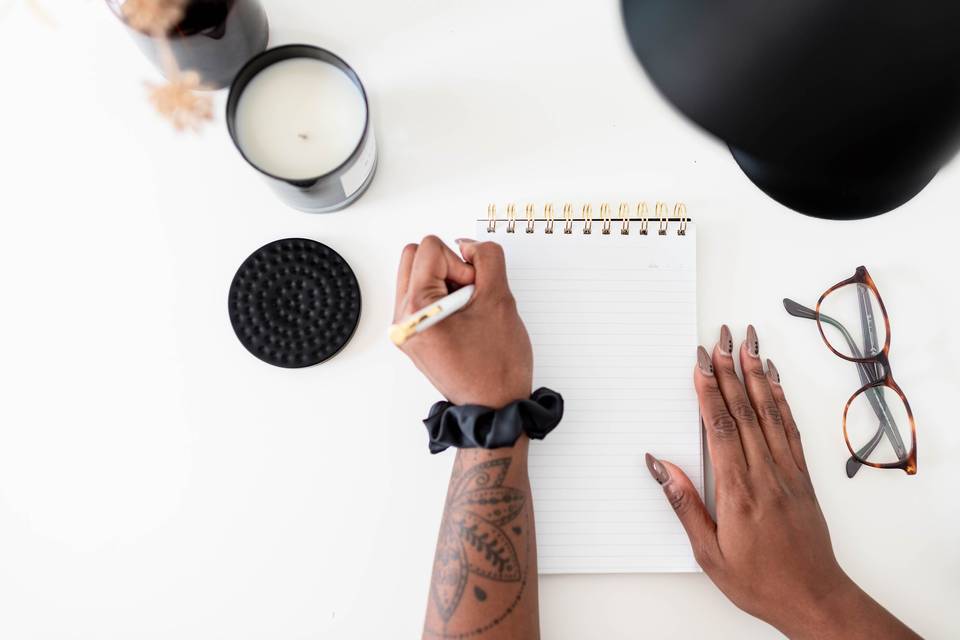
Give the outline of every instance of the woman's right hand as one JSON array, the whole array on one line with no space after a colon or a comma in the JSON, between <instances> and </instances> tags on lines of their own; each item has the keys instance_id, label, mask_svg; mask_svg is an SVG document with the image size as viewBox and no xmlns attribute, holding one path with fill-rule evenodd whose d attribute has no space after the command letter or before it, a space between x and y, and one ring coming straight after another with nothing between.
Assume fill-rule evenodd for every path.
<instances>
[{"instance_id":1,"label":"woman's right hand","mask_svg":"<svg viewBox=\"0 0 960 640\"><path fill-rule=\"evenodd\" d=\"M435 236L427 236L420 243L407 245L402 252L398 273L394 323L449 294L451 288L474 283L476 289L466 307L406 341L401 348L442 394L453 404L471 404L500 408L513 401L529 397L532 390L533 355L529 338L508 285L504 256L501 246L491 242L459 241L462 259Z\"/></svg>"},{"instance_id":2,"label":"woman's right hand","mask_svg":"<svg viewBox=\"0 0 960 640\"><path fill-rule=\"evenodd\" d=\"M690 480L676 465L647 456L649 471L660 484L688 534L697 561L709 577L739 608L769 623L791 638L915 638L919 637L863 592L843 571L834 556L829 533L808 473L799 433L783 391L777 369L768 359L766 372L760 358L757 334L751 325L738 353L744 381L739 378L734 367L733 340L725 324L712 356L699 347L695 383L716 481L716 523L711 517Z\"/></svg>"}]
</instances>

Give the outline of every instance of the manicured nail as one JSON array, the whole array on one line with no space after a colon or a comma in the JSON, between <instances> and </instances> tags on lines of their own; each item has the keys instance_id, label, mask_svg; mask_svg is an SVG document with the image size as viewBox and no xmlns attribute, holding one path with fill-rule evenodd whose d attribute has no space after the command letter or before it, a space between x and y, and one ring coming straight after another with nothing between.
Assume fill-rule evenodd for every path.
<instances>
[{"instance_id":1,"label":"manicured nail","mask_svg":"<svg viewBox=\"0 0 960 640\"><path fill-rule=\"evenodd\" d=\"M752 324L747 327L747 334L746 341L748 353L753 357L759 357L759 343L756 331Z\"/></svg>"},{"instance_id":2,"label":"manicured nail","mask_svg":"<svg viewBox=\"0 0 960 640\"><path fill-rule=\"evenodd\" d=\"M769 359L766 360L767 368L766 375L771 383L780 385L780 376L778 371L773 362Z\"/></svg>"},{"instance_id":3,"label":"manicured nail","mask_svg":"<svg viewBox=\"0 0 960 640\"><path fill-rule=\"evenodd\" d=\"M652 477L661 485L665 484L670 478L669 474L660 461L650 454L646 452L645 457L646 465Z\"/></svg>"},{"instance_id":4,"label":"manicured nail","mask_svg":"<svg viewBox=\"0 0 960 640\"><path fill-rule=\"evenodd\" d=\"M472 243L476 242L476 240L468 238L459 238L454 241L458 244L458 245L464 243Z\"/></svg>"},{"instance_id":5,"label":"manicured nail","mask_svg":"<svg viewBox=\"0 0 960 640\"><path fill-rule=\"evenodd\" d=\"M721 328L720 335L719 344L718 344L721 354L728 356L732 355L733 341L729 327L724 323Z\"/></svg>"},{"instance_id":6,"label":"manicured nail","mask_svg":"<svg viewBox=\"0 0 960 640\"><path fill-rule=\"evenodd\" d=\"M697 361L700 371L707 376L714 376L714 369L709 355L703 346L698 346L697 355Z\"/></svg>"}]
</instances>

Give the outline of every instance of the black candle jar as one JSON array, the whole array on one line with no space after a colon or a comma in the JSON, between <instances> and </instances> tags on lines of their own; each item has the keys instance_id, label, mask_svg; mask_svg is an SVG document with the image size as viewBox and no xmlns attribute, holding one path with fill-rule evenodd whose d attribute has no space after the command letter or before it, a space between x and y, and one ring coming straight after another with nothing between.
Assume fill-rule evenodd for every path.
<instances>
[{"instance_id":1,"label":"black candle jar","mask_svg":"<svg viewBox=\"0 0 960 640\"><path fill-rule=\"evenodd\" d=\"M332 212L346 207L362 195L370 185L376 170L377 158L375 139L371 123L369 101L366 91L357 74L346 62L332 52L311 45L293 44L269 49L249 61L237 74L230 88L226 109L226 120L231 139L248 164L265 176L270 185L285 203L299 210L312 213ZM362 97L365 111L363 132L352 151L342 163L324 174L307 178L295 179L273 174L258 166L247 154L238 138L237 125L237 112L244 90L257 74L275 63L298 58L309 58L327 63L343 72L359 91Z\"/></svg>"},{"instance_id":2,"label":"black candle jar","mask_svg":"<svg viewBox=\"0 0 960 640\"><path fill-rule=\"evenodd\" d=\"M136 43L148 58L165 74L169 72L165 49L167 46L178 69L196 71L207 88L218 89L228 86L239 69L253 56L263 51L268 43L268 21L260 0L189 0L185 2L181 19L162 36L145 32L130 26L124 14L123 7L127 0L106 0L109 6L117 16L127 24Z\"/></svg>"}]
</instances>

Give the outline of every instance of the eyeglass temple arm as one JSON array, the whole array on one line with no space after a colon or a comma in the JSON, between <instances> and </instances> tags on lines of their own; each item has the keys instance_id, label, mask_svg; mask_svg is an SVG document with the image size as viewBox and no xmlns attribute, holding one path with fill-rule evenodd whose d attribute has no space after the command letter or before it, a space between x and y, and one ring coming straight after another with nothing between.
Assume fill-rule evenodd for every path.
<instances>
[{"instance_id":1,"label":"eyeglass temple arm","mask_svg":"<svg viewBox=\"0 0 960 640\"><path fill-rule=\"evenodd\" d=\"M858 283L857 287L859 308L861 317L861 326L864 337L864 354L877 354L881 351L876 326L875 315L869 289L864 283ZM906 449L898 430L894 427L889 435L894 446L897 455L902 461L906 456ZM867 364L873 368L872 380L880 380L881 375L886 375L880 362L876 362ZM882 401L883 397L882 388L874 388ZM889 412L889 407L884 401L882 406L885 411ZM889 416L889 424L895 424L893 417Z\"/></svg>"},{"instance_id":2,"label":"eyeglass temple arm","mask_svg":"<svg viewBox=\"0 0 960 640\"><path fill-rule=\"evenodd\" d=\"M859 283L857 287L862 329L864 337L864 354L879 354L882 348L880 344L876 326L876 319L870 294L870 290L865 284ZM905 446L899 433L899 429L893 428L890 433L898 458L905 459L907 454ZM874 370L873 380L880 380L886 373L879 362L874 362L873 366ZM884 392L880 386L874 389L882 400ZM888 422L895 427L895 420L890 415ZM885 411L889 412L889 407L884 401L882 406Z\"/></svg>"},{"instance_id":3,"label":"eyeglass temple arm","mask_svg":"<svg viewBox=\"0 0 960 640\"><path fill-rule=\"evenodd\" d=\"M852 356L860 359L862 356L858 346L848 331L841 323L826 315L821 313L819 318L824 322L838 329L850 348ZM816 312L790 299L784 299L783 303L785 308L790 315L807 319L816 320ZM877 374L871 363L856 362L859 375L862 385L877 381L878 377L870 374ZM878 417L882 417L879 407L875 407Z\"/></svg>"},{"instance_id":4,"label":"eyeglass temple arm","mask_svg":"<svg viewBox=\"0 0 960 640\"><path fill-rule=\"evenodd\" d=\"M893 419L888 406L878 388L871 388L865 393L880 422L877 432L866 445L856 452L860 458L866 458L880 442L883 433L886 433L897 450L897 454L901 458L905 456L903 444L898 432L891 425ZM817 312L790 299L784 298L783 304L786 311L792 316L814 320L817 319ZM856 358L862 357L859 349L852 337L843 325L829 316L821 313L820 319L839 330L849 346L852 355ZM856 362L857 368L862 385L866 385L878 380L876 369L866 363ZM862 464L852 456L847 463L847 477L853 477L859 469Z\"/></svg>"},{"instance_id":5,"label":"eyeglass temple arm","mask_svg":"<svg viewBox=\"0 0 960 640\"><path fill-rule=\"evenodd\" d=\"M876 327L875 318L869 290L865 284L857 283L858 302L860 313L862 334L864 337L864 354L876 354L880 352L880 348ZM873 369L872 380L879 380L881 373L881 366L877 363L869 363L867 366Z\"/></svg>"}]
</instances>

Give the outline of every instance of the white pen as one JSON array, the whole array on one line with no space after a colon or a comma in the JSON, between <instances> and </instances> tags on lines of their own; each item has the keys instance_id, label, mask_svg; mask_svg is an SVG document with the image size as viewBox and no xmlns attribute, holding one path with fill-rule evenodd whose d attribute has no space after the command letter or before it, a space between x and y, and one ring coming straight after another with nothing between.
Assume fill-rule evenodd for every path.
<instances>
[{"instance_id":1,"label":"white pen","mask_svg":"<svg viewBox=\"0 0 960 640\"><path fill-rule=\"evenodd\" d=\"M398 323L390 326L389 337L397 346L401 346L405 341L417 333L419 333L461 309L469 302L475 289L475 285L469 284L419 310Z\"/></svg>"}]
</instances>

